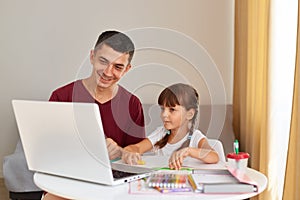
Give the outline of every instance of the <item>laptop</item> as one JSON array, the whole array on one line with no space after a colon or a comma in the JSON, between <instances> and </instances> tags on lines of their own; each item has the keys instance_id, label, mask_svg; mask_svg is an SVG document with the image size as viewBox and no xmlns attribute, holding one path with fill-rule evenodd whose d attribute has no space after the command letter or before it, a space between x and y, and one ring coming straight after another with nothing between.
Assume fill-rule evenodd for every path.
<instances>
[{"instance_id":1,"label":"laptop","mask_svg":"<svg viewBox=\"0 0 300 200\"><path fill-rule=\"evenodd\" d=\"M146 177L150 175L152 170L148 168L114 163L110 162L106 146L105 137L98 106L94 103L55 102L41 101L17 100L13 100L12 103L15 116L29 170L75 179L107 185L116 185ZM121 177L115 178L112 174L116 174Z\"/></svg>"}]
</instances>

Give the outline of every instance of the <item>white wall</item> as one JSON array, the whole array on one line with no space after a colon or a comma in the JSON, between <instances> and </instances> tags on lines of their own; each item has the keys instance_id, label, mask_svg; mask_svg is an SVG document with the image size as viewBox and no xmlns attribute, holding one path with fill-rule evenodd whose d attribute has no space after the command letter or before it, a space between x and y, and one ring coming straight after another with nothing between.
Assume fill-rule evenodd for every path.
<instances>
[{"instance_id":1,"label":"white wall","mask_svg":"<svg viewBox=\"0 0 300 200\"><path fill-rule=\"evenodd\" d=\"M143 102L154 103L158 94L163 87L177 81L185 81L194 85L201 94L201 103L232 103L233 55L233 16L234 0L228 0L150 0L109 1L93 0L82 1L64 0L0 0L0 7L0 68L1 80L0 89L1 93L0 106L0 155L1 165L4 156L12 153L19 138L11 105L11 99L24 99L47 100L52 90L81 76L81 64L86 61L89 51L93 46L99 33L108 29L115 29L128 33L136 43L137 51L133 62L134 66L121 83L137 94ZM222 100L223 88L227 98ZM2 167L1 167L0 176L2 176ZM224 83L222 87L217 86Z\"/></svg>"}]
</instances>

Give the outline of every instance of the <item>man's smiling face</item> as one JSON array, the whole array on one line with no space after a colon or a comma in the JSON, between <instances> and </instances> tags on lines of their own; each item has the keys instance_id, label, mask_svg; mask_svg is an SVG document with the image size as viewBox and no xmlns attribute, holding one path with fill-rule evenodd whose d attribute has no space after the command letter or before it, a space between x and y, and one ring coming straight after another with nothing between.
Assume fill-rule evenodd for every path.
<instances>
[{"instance_id":1,"label":"man's smiling face","mask_svg":"<svg viewBox=\"0 0 300 200\"><path fill-rule=\"evenodd\" d=\"M94 76L97 83L97 87L104 88L109 88L115 85L120 79L131 67L128 60L130 54L126 53L121 53L116 51L110 47L104 44L98 49L96 50L91 50L90 57L90 61L93 66L93 76Z\"/></svg>"}]
</instances>

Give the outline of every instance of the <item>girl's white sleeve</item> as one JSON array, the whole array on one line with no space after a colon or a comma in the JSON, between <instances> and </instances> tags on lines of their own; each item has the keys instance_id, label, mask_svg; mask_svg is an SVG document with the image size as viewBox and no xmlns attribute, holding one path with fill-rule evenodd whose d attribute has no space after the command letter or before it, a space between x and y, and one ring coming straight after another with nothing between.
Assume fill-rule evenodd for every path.
<instances>
[{"instance_id":1,"label":"girl's white sleeve","mask_svg":"<svg viewBox=\"0 0 300 200\"><path fill-rule=\"evenodd\" d=\"M199 130L195 130L193 134L191 139L189 147L190 145L190 147L194 147L198 148L198 145L201 140L202 139L207 137Z\"/></svg>"}]
</instances>

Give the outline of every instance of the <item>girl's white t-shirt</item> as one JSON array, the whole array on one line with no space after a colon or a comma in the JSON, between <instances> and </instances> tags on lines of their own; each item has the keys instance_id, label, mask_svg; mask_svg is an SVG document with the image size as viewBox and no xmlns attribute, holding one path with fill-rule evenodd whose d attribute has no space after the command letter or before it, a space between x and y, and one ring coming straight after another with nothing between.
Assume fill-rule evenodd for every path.
<instances>
[{"instance_id":1,"label":"girl's white t-shirt","mask_svg":"<svg viewBox=\"0 0 300 200\"><path fill-rule=\"evenodd\" d=\"M154 150L158 155L170 155L176 150L181 147L181 146L187 139L189 135L187 132L186 136L176 143L172 144L167 143L164 147L160 149ZM152 132L148 137L154 148L154 144L161 139L167 134L168 130L166 130L163 126L159 126L154 132ZM198 144L201 139L206 138L206 136L199 130L194 130L190 142L189 147L194 147L198 148Z\"/></svg>"}]
</instances>

